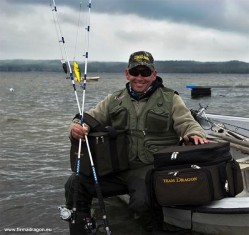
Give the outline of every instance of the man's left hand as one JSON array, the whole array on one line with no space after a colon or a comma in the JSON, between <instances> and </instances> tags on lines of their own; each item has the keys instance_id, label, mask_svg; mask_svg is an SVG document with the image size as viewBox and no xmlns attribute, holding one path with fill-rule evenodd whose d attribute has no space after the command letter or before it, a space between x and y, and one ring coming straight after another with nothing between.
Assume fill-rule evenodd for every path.
<instances>
[{"instance_id":1,"label":"man's left hand","mask_svg":"<svg viewBox=\"0 0 249 235\"><path fill-rule=\"evenodd\" d=\"M205 138L195 135L191 136L189 135L185 135L183 138L185 143L187 143L187 144L191 142L196 145L201 144L206 144L210 142Z\"/></svg>"}]
</instances>

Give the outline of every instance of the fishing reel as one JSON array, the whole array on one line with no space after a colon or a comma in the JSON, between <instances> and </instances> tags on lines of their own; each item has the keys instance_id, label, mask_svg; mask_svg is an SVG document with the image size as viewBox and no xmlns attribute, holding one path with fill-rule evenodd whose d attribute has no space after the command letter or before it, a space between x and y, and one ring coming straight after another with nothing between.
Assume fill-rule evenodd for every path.
<instances>
[{"instance_id":1,"label":"fishing reel","mask_svg":"<svg viewBox=\"0 0 249 235\"><path fill-rule=\"evenodd\" d=\"M73 216L73 211L69 209L64 206L59 206L58 208L60 212L60 218L65 221L69 221L72 220Z\"/></svg>"},{"instance_id":2,"label":"fishing reel","mask_svg":"<svg viewBox=\"0 0 249 235\"><path fill-rule=\"evenodd\" d=\"M84 226L84 230L85 230L87 234L96 234L96 222L94 218L92 217L86 217L82 218ZM74 211L69 209L64 206L59 206L58 208L60 212L60 218L65 221L72 221L74 217Z\"/></svg>"},{"instance_id":3,"label":"fishing reel","mask_svg":"<svg viewBox=\"0 0 249 235\"><path fill-rule=\"evenodd\" d=\"M94 218L91 218L87 217L83 219L84 223L85 223L84 227L85 231L89 234L96 234L96 222Z\"/></svg>"},{"instance_id":4,"label":"fishing reel","mask_svg":"<svg viewBox=\"0 0 249 235\"><path fill-rule=\"evenodd\" d=\"M197 122L201 125L204 130L210 130L212 127L211 123L209 119L206 114L206 109L207 111L208 106L204 107L199 104L199 106L200 106L198 110L194 110L192 109L190 110L192 115Z\"/></svg>"}]
</instances>

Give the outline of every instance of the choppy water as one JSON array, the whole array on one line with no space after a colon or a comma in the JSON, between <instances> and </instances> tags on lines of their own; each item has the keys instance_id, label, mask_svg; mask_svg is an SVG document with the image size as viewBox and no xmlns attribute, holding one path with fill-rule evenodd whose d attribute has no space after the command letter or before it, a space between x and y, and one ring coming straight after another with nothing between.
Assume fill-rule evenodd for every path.
<instances>
[{"instance_id":1,"label":"choppy water","mask_svg":"<svg viewBox=\"0 0 249 235\"><path fill-rule=\"evenodd\" d=\"M7 228L47 228L53 231L39 234L68 234L67 223L60 220L57 209L58 205L64 204L64 184L70 174L69 161L69 141L67 135L68 127L72 118L78 111L72 86L70 80L65 79L63 73L0 73L0 182L0 234L18 234L14 232L3 232ZM161 74L166 85L178 91L190 108L198 108L200 103L204 106L209 105L208 111L213 113L249 117L249 99L248 89L240 88L212 89L212 97L193 100L190 95L190 89L185 88L186 84L209 85L244 85L249 86L249 75L193 74ZM126 81L123 74L97 74L102 78L97 82L87 84L85 109L89 108L96 104L100 99L118 89L123 88ZM124 205L114 198L106 200L106 208L113 234L138 234L137 228L130 212L126 210ZM22 232L22 234L38 234L34 232ZM14 88L14 92L10 92L10 88ZM79 95L81 101L81 93Z\"/></svg>"}]
</instances>

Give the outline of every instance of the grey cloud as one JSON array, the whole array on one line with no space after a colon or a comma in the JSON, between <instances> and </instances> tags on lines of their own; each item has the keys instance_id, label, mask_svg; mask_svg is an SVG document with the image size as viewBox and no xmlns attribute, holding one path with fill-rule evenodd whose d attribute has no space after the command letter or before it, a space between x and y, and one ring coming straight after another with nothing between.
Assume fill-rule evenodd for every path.
<instances>
[{"instance_id":1,"label":"grey cloud","mask_svg":"<svg viewBox=\"0 0 249 235\"><path fill-rule=\"evenodd\" d=\"M183 23L216 29L223 31L230 31L246 33L248 32L248 27L249 21L246 16L249 11L249 0L218 0L220 1L214 0L92 0L92 11L100 13L117 14L121 14L125 17L129 14L134 14L144 18L150 18L160 20L167 20L178 23ZM60 6L68 6L76 9L79 8L79 1L60 0L56 1L55 0L58 10ZM22 4L49 4L50 1L40 0L9 0L9 3ZM88 1L83 1L83 9L87 9ZM231 3L235 5L235 7L230 7Z\"/></svg>"}]
</instances>

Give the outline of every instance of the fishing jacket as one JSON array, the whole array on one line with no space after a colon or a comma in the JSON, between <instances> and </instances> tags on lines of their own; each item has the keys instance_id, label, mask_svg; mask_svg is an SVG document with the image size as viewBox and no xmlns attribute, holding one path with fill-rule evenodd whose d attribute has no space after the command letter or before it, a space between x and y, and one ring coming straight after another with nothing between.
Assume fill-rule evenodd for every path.
<instances>
[{"instance_id":1,"label":"fishing jacket","mask_svg":"<svg viewBox=\"0 0 249 235\"><path fill-rule=\"evenodd\" d=\"M100 122L103 126L113 126L115 129L127 131L127 142L129 154L129 162L138 159L147 165L153 162L153 153L155 153L165 146L174 145L178 144L180 136L189 135L197 135L205 138L205 132L194 119L182 100L174 91L163 86L158 86L149 96L138 100L132 96L127 88L118 91L108 96L103 100L94 108L87 112Z\"/></svg>"},{"instance_id":2,"label":"fishing jacket","mask_svg":"<svg viewBox=\"0 0 249 235\"><path fill-rule=\"evenodd\" d=\"M117 129L127 130L129 158L130 162L138 157L143 163L153 163L153 153L155 153L163 147L170 145L175 145L179 142L179 138L173 127L173 121L170 112L172 108L172 101L174 93L172 90L165 88L158 88L150 97L137 101L130 97L127 89L115 92L110 99L109 112L110 121L113 127Z\"/></svg>"}]
</instances>

